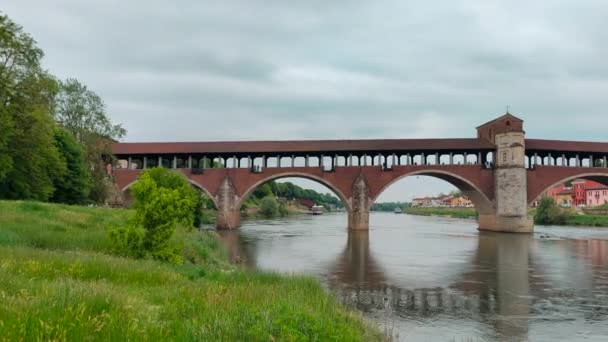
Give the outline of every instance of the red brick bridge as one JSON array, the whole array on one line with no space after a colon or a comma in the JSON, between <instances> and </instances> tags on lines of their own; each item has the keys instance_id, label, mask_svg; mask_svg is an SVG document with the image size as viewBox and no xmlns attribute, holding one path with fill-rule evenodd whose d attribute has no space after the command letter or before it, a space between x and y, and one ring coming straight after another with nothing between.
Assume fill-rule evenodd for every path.
<instances>
[{"instance_id":1,"label":"red brick bridge","mask_svg":"<svg viewBox=\"0 0 608 342\"><path fill-rule=\"evenodd\" d=\"M527 213L527 207L551 186L576 178L590 179L608 185L608 143L526 139L522 120L510 114L506 114L477 128L477 138L451 139L336 140L310 141L175 142L161 143L115 143L111 149L119 162L114 163L113 176L119 188L124 192L135 182L142 169L159 166L181 170L193 184L212 198L218 210L217 228L236 229L240 224L239 210L243 202L254 189L265 182L286 177L302 177L321 183L331 189L343 202L348 212L348 228L355 230L368 230L370 207L382 192L395 182L407 176L420 175L436 177L451 183L471 199L479 213L479 229L512 232L532 232L533 224Z\"/></svg>"}]
</instances>

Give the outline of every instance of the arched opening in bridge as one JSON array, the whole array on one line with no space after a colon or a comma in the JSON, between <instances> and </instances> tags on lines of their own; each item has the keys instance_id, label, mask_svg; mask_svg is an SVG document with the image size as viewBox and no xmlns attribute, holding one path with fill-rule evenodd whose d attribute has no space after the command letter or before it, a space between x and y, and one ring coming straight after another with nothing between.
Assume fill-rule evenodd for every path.
<instances>
[{"instance_id":1,"label":"arched opening in bridge","mask_svg":"<svg viewBox=\"0 0 608 342\"><path fill-rule=\"evenodd\" d=\"M462 176L444 171L430 170L410 173L397 177L379 190L379 195L373 201L371 208L372 212L381 211L402 212L423 215L435 214L462 217L476 218L480 215L495 215L495 209L487 193L472 181L467 179ZM370 222L371 227L375 225L374 215L371 215Z\"/></svg>"},{"instance_id":2,"label":"arched opening in bridge","mask_svg":"<svg viewBox=\"0 0 608 342\"><path fill-rule=\"evenodd\" d=\"M317 179L312 176L287 173L268 177L261 180L247 190L237 204L241 217L255 219L269 219L299 215L322 215L342 212L346 212L347 203L343 194L322 179ZM344 214L340 219L340 225L344 226L348 217Z\"/></svg>"}]
</instances>

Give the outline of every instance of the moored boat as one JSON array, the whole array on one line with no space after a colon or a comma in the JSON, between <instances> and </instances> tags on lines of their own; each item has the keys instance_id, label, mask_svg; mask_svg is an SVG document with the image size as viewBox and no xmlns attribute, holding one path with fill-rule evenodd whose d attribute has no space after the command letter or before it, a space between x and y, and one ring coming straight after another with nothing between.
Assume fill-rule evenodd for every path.
<instances>
[{"instance_id":1,"label":"moored boat","mask_svg":"<svg viewBox=\"0 0 608 342\"><path fill-rule=\"evenodd\" d=\"M311 208L311 214L314 215L322 215L324 212L324 207L322 206L313 205Z\"/></svg>"}]
</instances>

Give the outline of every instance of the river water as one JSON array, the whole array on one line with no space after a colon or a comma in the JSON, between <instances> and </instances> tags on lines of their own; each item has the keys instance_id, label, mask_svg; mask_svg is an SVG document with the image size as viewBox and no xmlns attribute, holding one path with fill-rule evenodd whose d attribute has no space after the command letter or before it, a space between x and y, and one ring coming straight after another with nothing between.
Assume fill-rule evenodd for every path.
<instances>
[{"instance_id":1,"label":"river water","mask_svg":"<svg viewBox=\"0 0 608 342\"><path fill-rule=\"evenodd\" d=\"M345 214L330 214L319 216L305 216L280 220L245 222L239 231L221 232L222 239L228 248L232 258L252 268L316 276L344 304L360 311L367 317L377 322L384 332L401 341L481 341L490 340L513 341L608 341L608 229L561 227L537 227L534 235L518 235L477 232L475 221L469 220L373 213L370 219L370 232L347 232Z\"/></svg>"}]
</instances>

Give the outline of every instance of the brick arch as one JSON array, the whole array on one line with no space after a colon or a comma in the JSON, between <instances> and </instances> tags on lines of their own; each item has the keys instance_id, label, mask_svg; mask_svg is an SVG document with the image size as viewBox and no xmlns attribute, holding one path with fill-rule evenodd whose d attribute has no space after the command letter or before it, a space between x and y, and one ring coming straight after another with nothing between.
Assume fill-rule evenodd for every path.
<instances>
[{"instance_id":1,"label":"brick arch","mask_svg":"<svg viewBox=\"0 0 608 342\"><path fill-rule=\"evenodd\" d=\"M188 182L193 186L199 189L213 201L215 207L217 208L218 206L216 197L208 190L204 187L195 181L187 177ZM126 191L128 191L132 185L138 182L138 179L135 179L122 188L120 189L122 193L126 193Z\"/></svg>"},{"instance_id":2,"label":"brick arch","mask_svg":"<svg viewBox=\"0 0 608 342\"><path fill-rule=\"evenodd\" d=\"M383 184L374 194L370 202L370 206L374 203L381 194L388 188L395 183L404 178L412 176L428 176L441 179L453 185L461 191L471 200L479 214L484 215L491 215L495 213L495 208L494 201L490 198L493 194L488 188L484 189L480 186L480 179L469 179L465 176L460 174L448 171L435 169L419 170L407 171L396 174L393 178Z\"/></svg>"},{"instance_id":3,"label":"brick arch","mask_svg":"<svg viewBox=\"0 0 608 342\"><path fill-rule=\"evenodd\" d=\"M577 179L585 179L594 181L608 186L608 169L604 168L563 167L559 168L551 167L544 167L540 166L533 170L528 170L527 181L528 185L527 196L528 204L531 205L546 191L562 183Z\"/></svg>"},{"instance_id":4,"label":"brick arch","mask_svg":"<svg viewBox=\"0 0 608 342\"><path fill-rule=\"evenodd\" d=\"M342 202L347 210L347 211L351 212L351 204L347 195L351 191L344 191L347 189L341 189L340 185L335 184L330 180L315 174L307 172L289 171L277 173L262 177L248 184L246 188L240 190L241 194L238 199L236 207L239 211L243 203L253 192L258 187L268 182L284 178L301 178L310 180L325 186L331 190Z\"/></svg>"}]
</instances>

